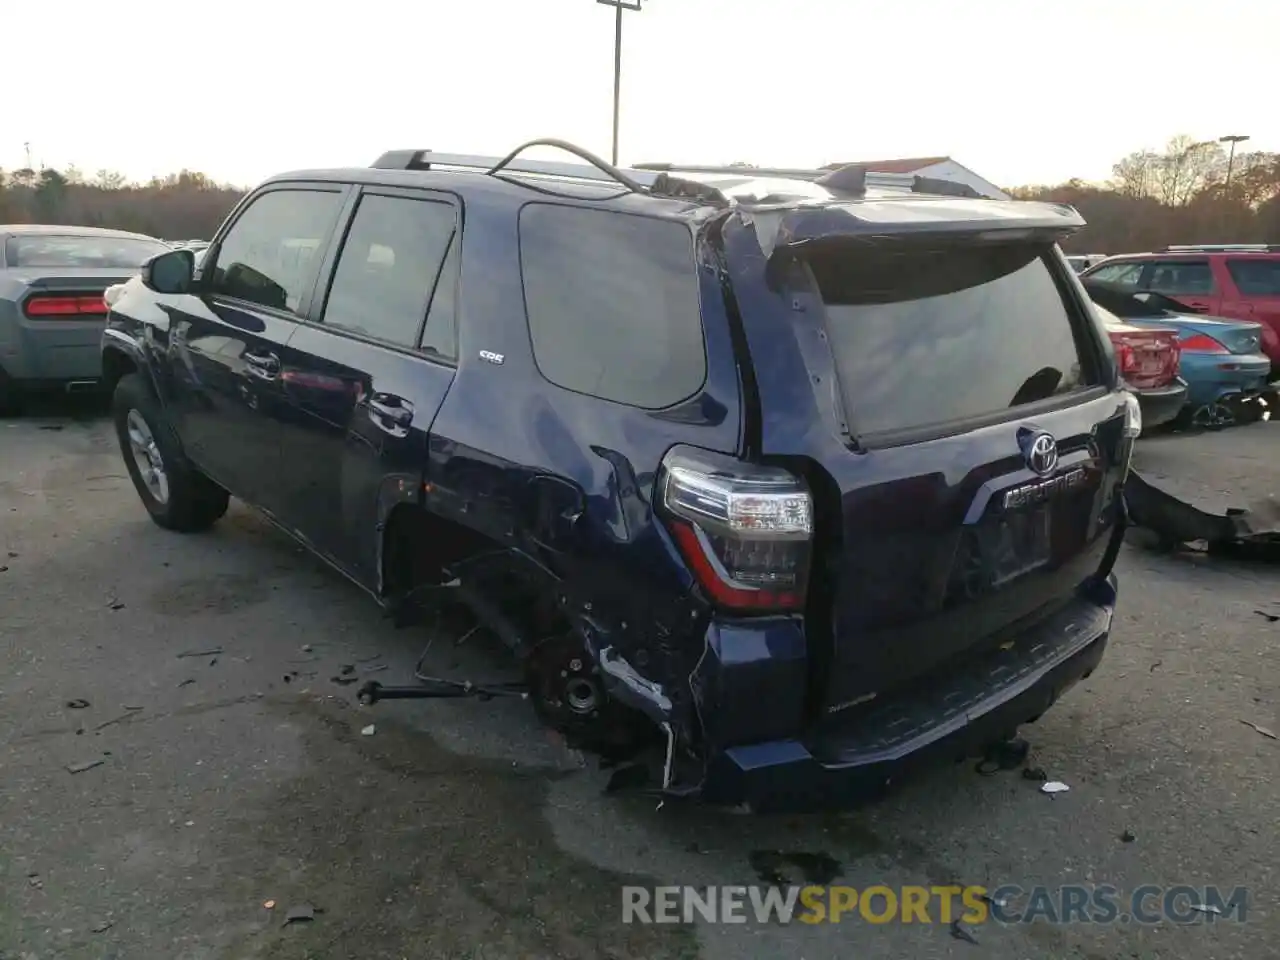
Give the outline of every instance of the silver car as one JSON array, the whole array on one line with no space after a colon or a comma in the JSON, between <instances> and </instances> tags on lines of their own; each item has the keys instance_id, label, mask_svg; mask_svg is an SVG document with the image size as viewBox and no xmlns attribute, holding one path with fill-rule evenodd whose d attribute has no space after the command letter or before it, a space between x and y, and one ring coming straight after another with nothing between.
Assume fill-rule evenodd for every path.
<instances>
[{"instance_id":1,"label":"silver car","mask_svg":"<svg viewBox=\"0 0 1280 960\"><path fill-rule=\"evenodd\" d=\"M136 233L92 227L0 224L0 408L12 405L24 390L43 387L71 390L93 388L101 376L100 341L107 311L103 294L108 286L129 280L151 256L171 250L163 241Z\"/></svg>"}]
</instances>

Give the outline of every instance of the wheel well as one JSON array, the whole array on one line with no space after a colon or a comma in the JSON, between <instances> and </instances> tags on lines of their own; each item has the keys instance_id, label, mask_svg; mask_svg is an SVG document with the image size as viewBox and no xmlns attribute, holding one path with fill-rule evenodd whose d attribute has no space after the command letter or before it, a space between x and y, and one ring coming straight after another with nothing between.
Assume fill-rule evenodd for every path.
<instances>
[{"instance_id":1,"label":"wheel well","mask_svg":"<svg viewBox=\"0 0 1280 960\"><path fill-rule=\"evenodd\" d=\"M384 597L395 597L424 584L438 582L444 569L472 556L497 550L499 545L487 537L467 527L436 515L415 504L400 504L393 509L384 527L382 559L382 593Z\"/></svg>"},{"instance_id":2,"label":"wheel well","mask_svg":"<svg viewBox=\"0 0 1280 960\"><path fill-rule=\"evenodd\" d=\"M113 391L120 379L131 373L137 372L138 368L133 358L120 349L108 348L102 352L102 384L107 391Z\"/></svg>"}]
</instances>

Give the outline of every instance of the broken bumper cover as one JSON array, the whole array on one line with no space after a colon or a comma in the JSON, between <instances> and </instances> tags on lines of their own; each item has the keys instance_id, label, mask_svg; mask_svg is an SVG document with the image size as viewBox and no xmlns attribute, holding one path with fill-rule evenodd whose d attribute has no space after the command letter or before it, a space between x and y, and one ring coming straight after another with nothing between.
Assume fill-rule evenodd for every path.
<instances>
[{"instance_id":1,"label":"broken bumper cover","mask_svg":"<svg viewBox=\"0 0 1280 960\"><path fill-rule=\"evenodd\" d=\"M1144 428L1159 426L1175 419L1188 400L1189 388L1186 382L1179 380L1169 386L1145 389L1130 388L1131 392L1137 397L1141 408Z\"/></svg>"},{"instance_id":2,"label":"broken bumper cover","mask_svg":"<svg viewBox=\"0 0 1280 960\"><path fill-rule=\"evenodd\" d=\"M1045 712L1062 693L1092 673L1101 660L1110 634L1118 586L1112 575L1054 615L1017 639L1013 647L964 667L929 688L909 692L842 723L837 722L807 739L785 739L727 748L711 760L701 794L711 803L746 804L755 812L797 812L850 805L879 796L887 785L922 765L970 756Z\"/></svg>"}]
</instances>

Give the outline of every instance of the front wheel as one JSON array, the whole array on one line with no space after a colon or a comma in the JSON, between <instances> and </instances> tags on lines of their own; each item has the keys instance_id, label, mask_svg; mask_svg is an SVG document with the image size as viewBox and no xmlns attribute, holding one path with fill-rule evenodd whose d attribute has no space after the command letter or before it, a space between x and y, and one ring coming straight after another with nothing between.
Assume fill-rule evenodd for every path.
<instances>
[{"instance_id":1,"label":"front wheel","mask_svg":"<svg viewBox=\"0 0 1280 960\"><path fill-rule=\"evenodd\" d=\"M195 532L207 529L227 512L230 496L190 464L182 454L154 395L139 375L130 373L119 381L113 395L113 418L125 463L138 494L153 521L163 528L181 532Z\"/></svg>"}]
</instances>

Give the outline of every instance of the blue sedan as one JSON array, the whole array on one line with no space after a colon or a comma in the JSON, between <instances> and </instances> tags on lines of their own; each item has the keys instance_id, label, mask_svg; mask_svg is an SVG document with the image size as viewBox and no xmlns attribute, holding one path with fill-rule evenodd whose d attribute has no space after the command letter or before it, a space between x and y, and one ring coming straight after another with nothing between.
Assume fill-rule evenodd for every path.
<instances>
[{"instance_id":1,"label":"blue sedan","mask_svg":"<svg viewBox=\"0 0 1280 960\"><path fill-rule=\"evenodd\" d=\"M1262 327L1260 323L1204 316L1173 299L1154 293L1135 294L1102 282L1086 280L1082 282L1094 303L1130 324L1138 326L1155 326L1178 330L1181 353L1180 374L1188 386L1187 408L1192 416L1208 407L1212 412L1226 402L1253 399L1267 389L1271 363L1262 348ZM1218 410L1211 419L1218 419Z\"/></svg>"}]
</instances>

